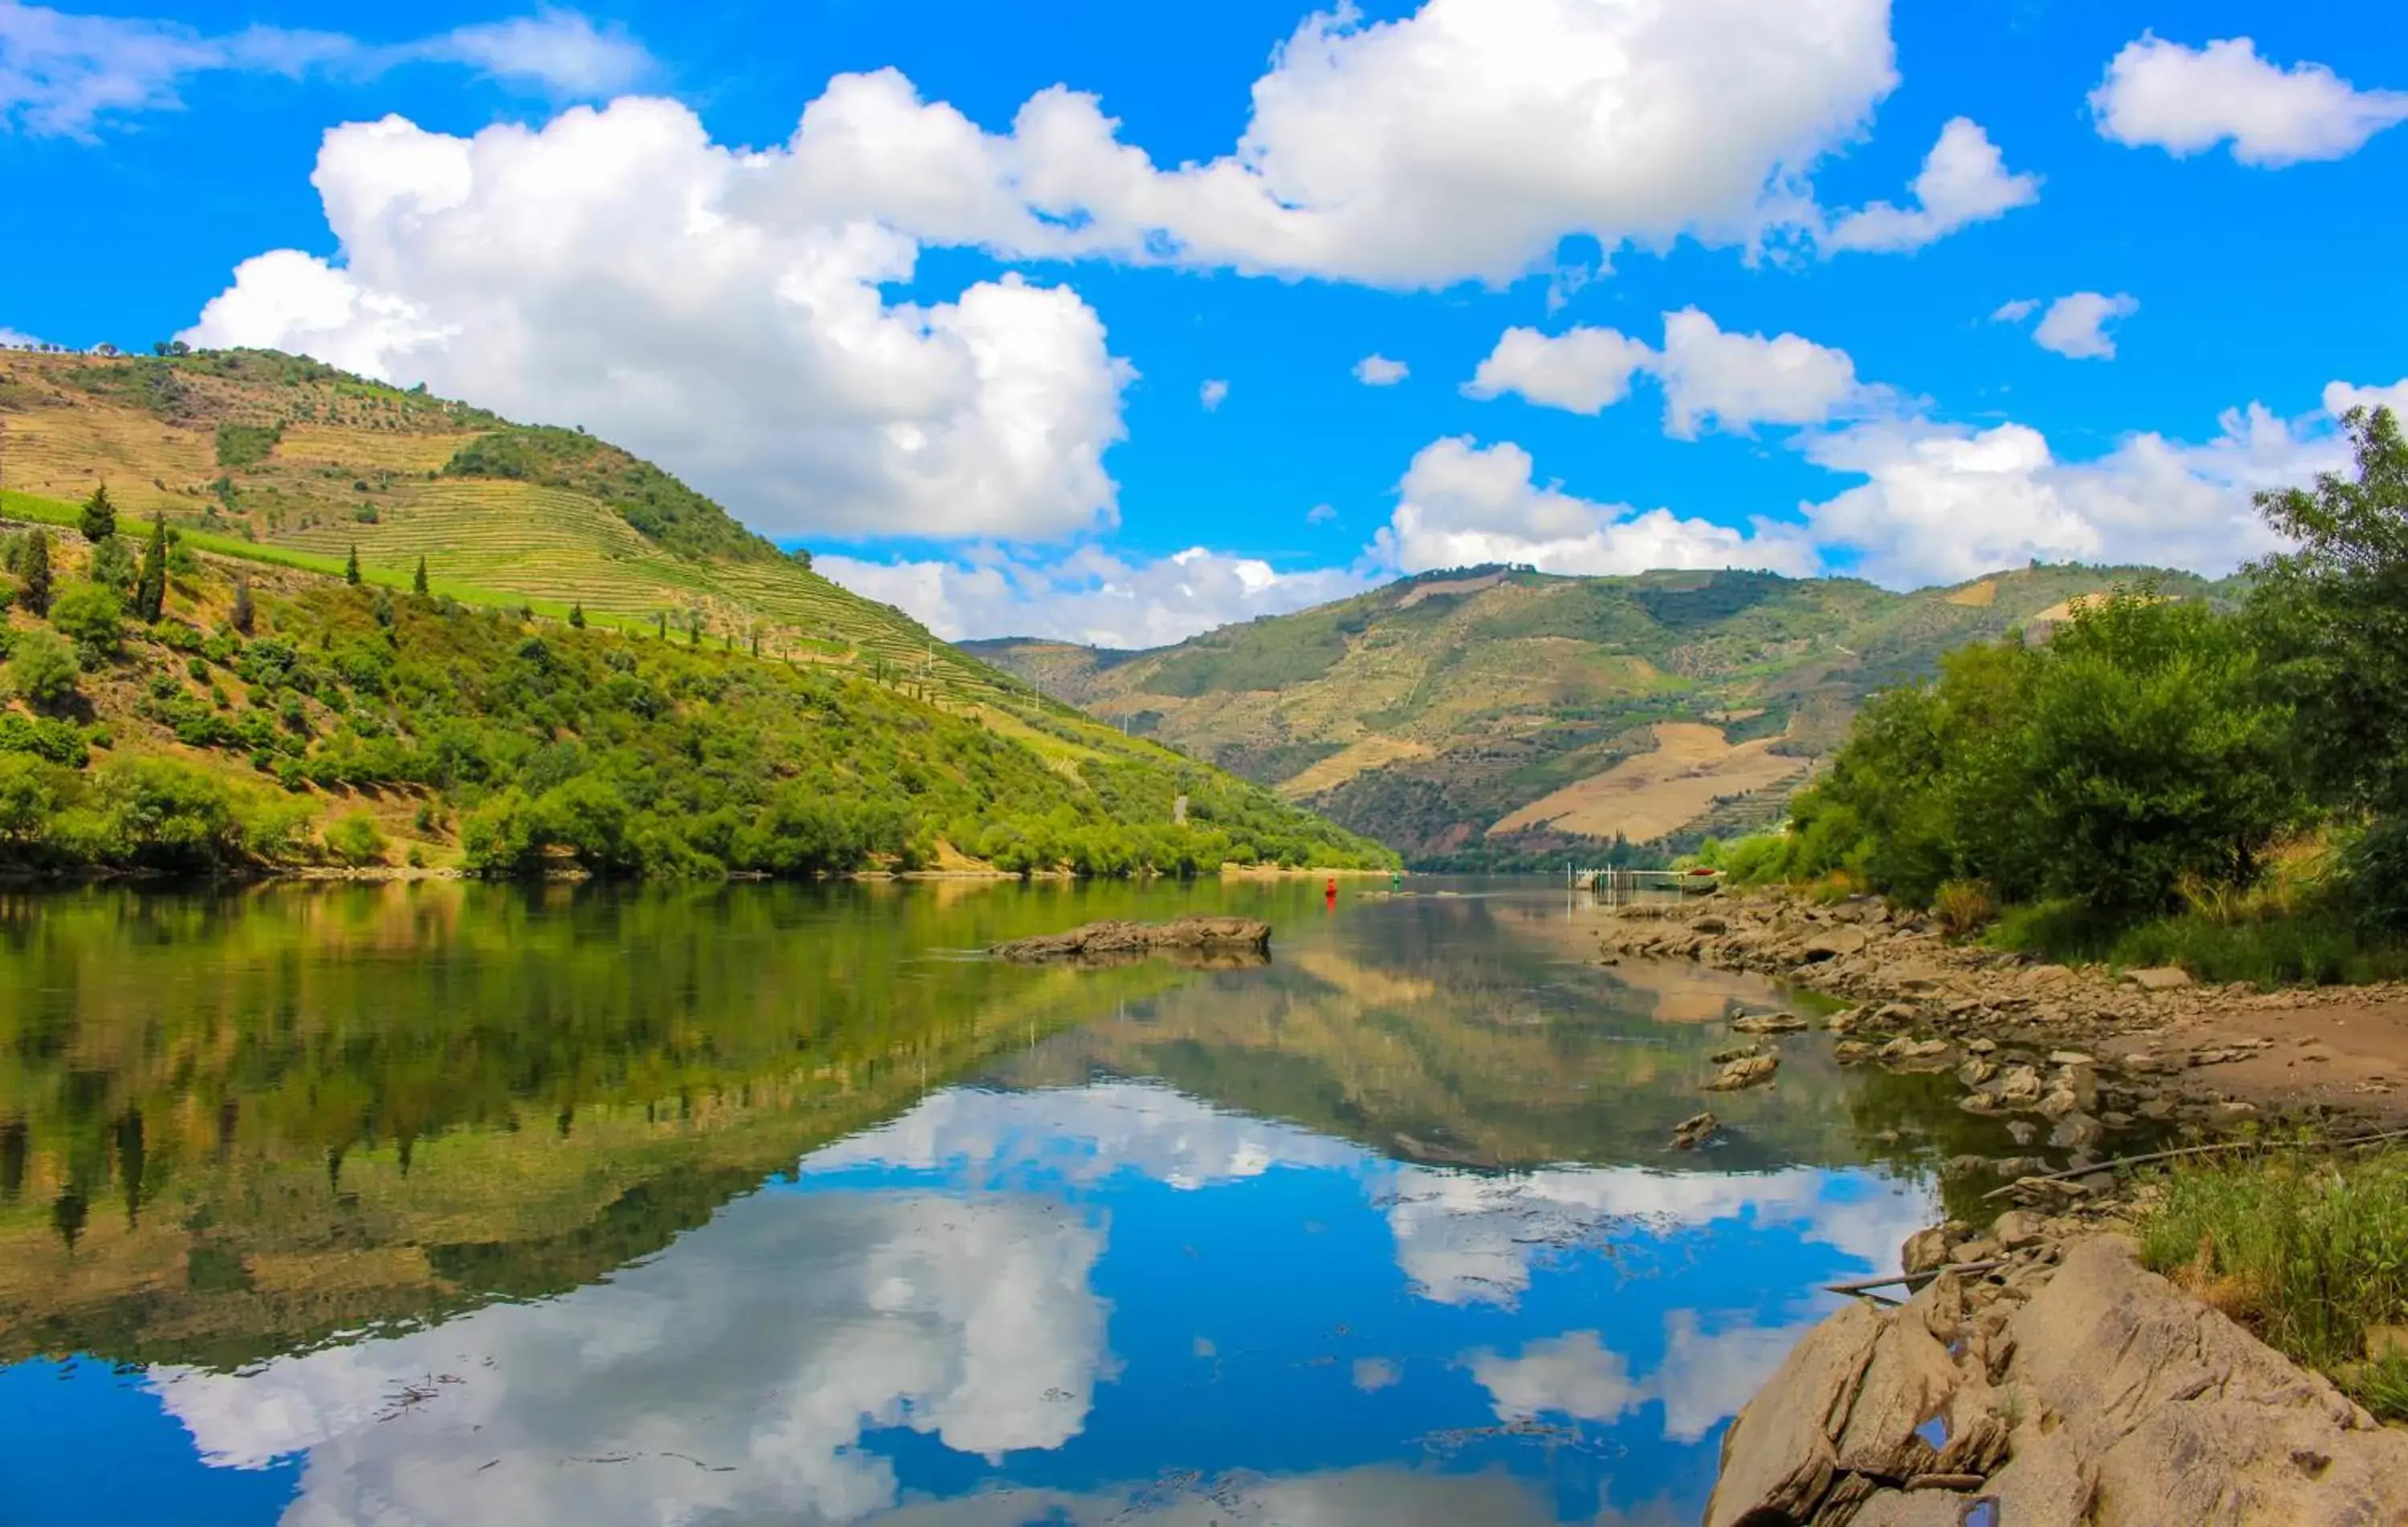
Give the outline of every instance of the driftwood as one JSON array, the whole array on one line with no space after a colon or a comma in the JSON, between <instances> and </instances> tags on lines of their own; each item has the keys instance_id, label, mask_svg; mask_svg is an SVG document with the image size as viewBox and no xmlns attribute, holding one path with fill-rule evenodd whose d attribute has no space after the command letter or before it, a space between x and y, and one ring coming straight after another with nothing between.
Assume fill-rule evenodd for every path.
<instances>
[{"instance_id":1,"label":"driftwood","mask_svg":"<svg viewBox=\"0 0 2408 1527\"><path fill-rule=\"evenodd\" d=\"M1894 1285L1920 1285L1933 1280L1944 1274L1966 1275L1988 1272L2008 1264L2008 1259L1996 1259L1973 1262L1946 1264L1913 1274L1903 1274L1822 1286L1827 1291L1842 1294L1856 1294Z\"/></svg>"},{"instance_id":2,"label":"driftwood","mask_svg":"<svg viewBox=\"0 0 2408 1527\"><path fill-rule=\"evenodd\" d=\"M990 952L996 958L1021 962L1078 961L1109 962L1159 953L1191 956L1237 956L1236 963L1256 962L1267 955L1272 930L1268 922L1249 918L1219 916L1185 916L1168 923L1097 922L1063 933L1022 939L995 945Z\"/></svg>"}]
</instances>

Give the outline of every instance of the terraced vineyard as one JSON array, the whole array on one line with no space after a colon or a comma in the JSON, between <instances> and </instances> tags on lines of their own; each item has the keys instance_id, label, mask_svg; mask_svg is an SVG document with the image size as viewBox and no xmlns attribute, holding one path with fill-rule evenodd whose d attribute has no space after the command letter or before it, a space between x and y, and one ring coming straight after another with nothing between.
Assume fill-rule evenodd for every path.
<instances>
[{"instance_id":1,"label":"terraced vineyard","mask_svg":"<svg viewBox=\"0 0 2408 1527\"><path fill-rule=\"evenodd\" d=\"M208 550L330 572L355 548L369 581L405 586L423 557L434 588L471 603L525 605L557 617L579 606L592 622L683 635L698 623L706 639L758 646L766 656L873 669L962 706L1051 714L1046 733L1109 733L941 642L907 615L846 592L735 524L721 509L610 446L573 439L554 482L479 474L465 450L499 438L534 439L538 467L559 461L565 431L527 431L475 409L366 382L297 357L257 353L116 358L0 352L0 485L22 495L16 512L72 524L72 508L103 483L129 520L162 513ZM610 502L585 485L623 480L668 484L685 519L681 533L729 550L700 556L644 532L645 502Z\"/></svg>"}]
</instances>

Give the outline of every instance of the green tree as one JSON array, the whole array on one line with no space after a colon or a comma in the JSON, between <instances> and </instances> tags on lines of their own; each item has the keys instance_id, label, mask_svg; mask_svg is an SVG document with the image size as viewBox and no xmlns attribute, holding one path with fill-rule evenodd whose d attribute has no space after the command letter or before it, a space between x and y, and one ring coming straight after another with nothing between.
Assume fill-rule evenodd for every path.
<instances>
[{"instance_id":1,"label":"green tree","mask_svg":"<svg viewBox=\"0 0 2408 1527\"><path fill-rule=\"evenodd\" d=\"M132 596L137 580L137 557L122 537L113 536L93 546L86 572L91 581L109 586L123 596Z\"/></svg>"},{"instance_id":2,"label":"green tree","mask_svg":"<svg viewBox=\"0 0 2408 1527\"><path fill-rule=\"evenodd\" d=\"M62 708L76 695L79 670L73 653L65 641L49 632L35 631L24 634L15 641L8 665L9 689L36 709L55 711Z\"/></svg>"},{"instance_id":3,"label":"green tree","mask_svg":"<svg viewBox=\"0 0 2408 1527\"><path fill-rule=\"evenodd\" d=\"M426 597L430 590L427 568L424 556L421 555L417 561L413 575L412 591L416 596Z\"/></svg>"},{"instance_id":4,"label":"green tree","mask_svg":"<svg viewBox=\"0 0 2408 1527\"><path fill-rule=\"evenodd\" d=\"M52 596L52 574L49 538L46 530L37 527L32 532L24 549L22 578L23 588L22 598L25 608L37 617L47 615L50 608Z\"/></svg>"},{"instance_id":5,"label":"green tree","mask_svg":"<svg viewBox=\"0 0 2408 1527\"><path fill-rule=\"evenodd\" d=\"M97 667L118 657L122 647L123 606L116 593L105 586L86 582L72 584L59 594L50 611L51 625L75 642L79 658L89 667Z\"/></svg>"},{"instance_id":6,"label":"green tree","mask_svg":"<svg viewBox=\"0 0 2408 1527\"><path fill-rule=\"evenodd\" d=\"M2319 796L2339 805L2392 814L2408 813L2408 446L2394 412L2386 409L2352 411L2344 419L2355 456L2356 475L2320 474L2313 488L2260 493L2256 503L2268 522L2300 549L2258 564L2247 614L2271 660L2273 686L2297 705L2299 740Z\"/></svg>"},{"instance_id":7,"label":"green tree","mask_svg":"<svg viewBox=\"0 0 2408 1527\"><path fill-rule=\"evenodd\" d=\"M251 634L255 622L255 609L248 573L237 572L235 576L234 588L228 623L235 631L246 636Z\"/></svg>"},{"instance_id":8,"label":"green tree","mask_svg":"<svg viewBox=\"0 0 2408 1527\"><path fill-rule=\"evenodd\" d=\"M356 586L362 583L362 574L355 542L349 550L344 569L344 577L347 584Z\"/></svg>"},{"instance_id":9,"label":"green tree","mask_svg":"<svg viewBox=\"0 0 2408 1527\"><path fill-rule=\"evenodd\" d=\"M116 514L105 483L98 485L80 509L79 529L86 540L96 546L116 534Z\"/></svg>"},{"instance_id":10,"label":"green tree","mask_svg":"<svg viewBox=\"0 0 2408 1527\"><path fill-rule=\"evenodd\" d=\"M574 602L568 616L568 624L574 628L582 629L588 625L580 602Z\"/></svg>"},{"instance_id":11,"label":"green tree","mask_svg":"<svg viewBox=\"0 0 2408 1527\"><path fill-rule=\"evenodd\" d=\"M164 614L167 580L167 533L163 515L154 514L150 534L147 540L136 583L133 609L135 615L147 623L156 623Z\"/></svg>"}]
</instances>

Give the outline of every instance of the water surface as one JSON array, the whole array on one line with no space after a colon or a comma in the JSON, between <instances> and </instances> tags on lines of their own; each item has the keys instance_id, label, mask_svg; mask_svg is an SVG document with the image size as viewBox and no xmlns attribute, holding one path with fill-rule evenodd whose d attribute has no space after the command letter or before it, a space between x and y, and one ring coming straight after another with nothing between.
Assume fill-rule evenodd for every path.
<instances>
[{"instance_id":1,"label":"water surface","mask_svg":"<svg viewBox=\"0 0 2408 1527\"><path fill-rule=\"evenodd\" d=\"M740 886L624 892L428 885L165 896L107 890L0 900L0 1419L13 1441L0 1521L357 1522L1403 1523L1695 1520L1727 1419L1831 1300L1817 1285L1893 1266L1899 1240L1931 1216L1930 1162L1974 1127L1921 1080L1837 1071L1819 1038L1788 1041L1777 1087L1713 1103L1730 1127L1711 1150L1673 1152L1731 1004L1776 1005L1773 988L1686 967L1595 966L1593 912L1543 882L1414 882L1411 896L1279 881L1181 886ZM1190 911L1255 912L1279 928L1265 967L1023 970L976 957L987 943L1101 917Z\"/></svg>"}]
</instances>

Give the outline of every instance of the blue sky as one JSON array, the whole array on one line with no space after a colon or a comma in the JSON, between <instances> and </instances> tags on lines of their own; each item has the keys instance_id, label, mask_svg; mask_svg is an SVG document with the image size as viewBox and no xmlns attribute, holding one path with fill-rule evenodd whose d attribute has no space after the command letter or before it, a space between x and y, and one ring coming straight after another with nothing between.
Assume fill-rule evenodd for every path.
<instances>
[{"instance_id":1,"label":"blue sky","mask_svg":"<svg viewBox=\"0 0 2408 1527\"><path fill-rule=\"evenodd\" d=\"M2408 394L2408 307L2392 295L2408 211L2408 22L2395 7L2030 2L1977 7L1840 0L1436 0L1330 13L1246 0L1188 13L1093 0L543 9L432 5L363 33L354 9L318 5L60 11L0 1L0 159L21 222L0 249L0 328L57 344L272 343L546 422L583 425L655 457L844 581L964 637L1025 632L1143 645L1436 567L1510 559L1572 573L1721 564L1943 583L2034 558L2153 561L2220 572L2268 548L2247 494L2341 464L2338 410Z\"/></svg>"}]
</instances>

